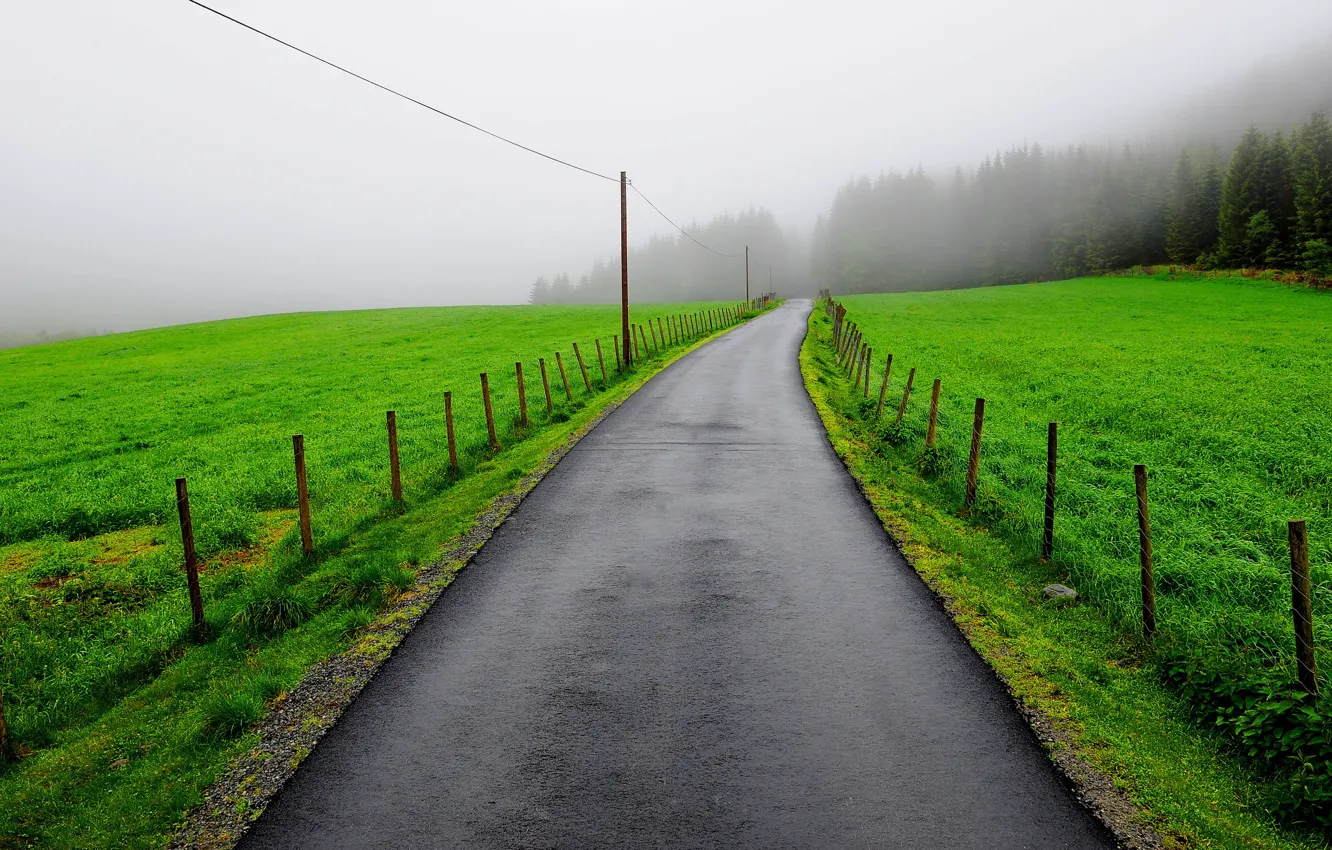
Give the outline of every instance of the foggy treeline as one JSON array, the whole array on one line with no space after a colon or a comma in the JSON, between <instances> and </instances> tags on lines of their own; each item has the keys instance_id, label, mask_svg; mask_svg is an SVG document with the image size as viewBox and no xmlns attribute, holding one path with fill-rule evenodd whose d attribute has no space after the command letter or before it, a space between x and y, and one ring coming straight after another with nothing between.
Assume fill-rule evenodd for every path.
<instances>
[{"instance_id":1,"label":"foggy treeline","mask_svg":"<svg viewBox=\"0 0 1332 850\"><path fill-rule=\"evenodd\" d=\"M988 158L972 172L960 168L943 179L917 170L852 181L839 190L829 214L816 221L810 245L812 287L847 292L950 288L1060 278L1166 262L1217 268L1262 267L1301 269L1332 276L1332 135L1323 106L1332 103L1332 50L1310 48L1280 62L1271 62L1171 110L1144 140L1122 145L1074 146L1051 152L1026 144Z\"/></svg>"},{"instance_id":2,"label":"foggy treeline","mask_svg":"<svg viewBox=\"0 0 1332 850\"><path fill-rule=\"evenodd\" d=\"M102 335L112 333L108 330L88 329L74 329L52 332L43 329L33 333L0 330L0 349L14 348Z\"/></svg>"},{"instance_id":3,"label":"foggy treeline","mask_svg":"<svg viewBox=\"0 0 1332 850\"><path fill-rule=\"evenodd\" d=\"M684 235L654 237L645 246L630 249L628 263L634 300L657 301L745 300L745 246L750 248L750 290L753 297L769 291L770 268L774 286L788 290L804 287L805 281L791 274L803 272L804 265L799 236L785 233L768 210L754 209L735 215L721 215L705 226L694 225L685 229L706 249ZM567 273L537 279L529 299L534 304L574 304L619 302L621 290L621 268L619 257L598 259L589 272L572 281Z\"/></svg>"},{"instance_id":4,"label":"foggy treeline","mask_svg":"<svg viewBox=\"0 0 1332 850\"><path fill-rule=\"evenodd\" d=\"M1320 47L1259 67L1170 111L1149 134L1126 132L1134 143L1068 146L1053 151L1028 143L988 157L977 167L937 176L919 168L851 180L836 193L830 211L816 220L808 240L782 231L765 211L719 218L707 227L689 229L701 241L728 253L741 253L746 242L764 256L762 282L769 260L775 266L778 292L807 293L826 287L842 293L952 288L1066 278L1138 265L1173 263L1214 268L1264 267L1311 271L1332 277L1332 129L1322 105L1332 104L1332 51ZM630 287L643 300L682 300L714 297L715 282L730 275L716 258L682 236L658 239L630 253ZM619 298L619 261L607 258L575 282L565 274L536 282L533 303L610 302Z\"/></svg>"},{"instance_id":5,"label":"foggy treeline","mask_svg":"<svg viewBox=\"0 0 1332 850\"><path fill-rule=\"evenodd\" d=\"M1120 151L1082 146L1049 153L1033 143L987 158L973 174L958 170L949 181L939 181L919 170L856 180L838 192L830 214L816 222L810 251L813 284L844 292L945 288L1065 278L1147 264L1172 262L1214 268L1270 267L1332 274L1332 128L1325 113L1318 112L1288 135L1279 128L1271 137L1252 126L1228 156L1213 145L1176 151L1157 145L1125 145Z\"/></svg>"}]
</instances>

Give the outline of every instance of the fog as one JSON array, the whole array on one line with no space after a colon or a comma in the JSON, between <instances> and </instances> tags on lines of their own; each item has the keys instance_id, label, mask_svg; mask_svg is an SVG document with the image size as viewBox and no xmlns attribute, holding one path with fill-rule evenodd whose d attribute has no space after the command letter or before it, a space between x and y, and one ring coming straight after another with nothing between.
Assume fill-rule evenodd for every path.
<instances>
[{"instance_id":1,"label":"fog","mask_svg":"<svg viewBox=\"0 0 1332 850\"><path fill-rule=\"evenodd\" d=\"M524 302L537 275L579 271L619 250L618 186L516 149L319 64L181 0L65 0L59 3L8 3L0 27L0 331L114 330L279 311ZM1332 32L1332 5L1324 0L1124 0L1117 2L776 3L726 0L637 3L579 0L559 4L216 0L218 9L460 117L588 169L614 176L622 169L656 205L681 225L755 207L769 209L783 227L807 230L849 178L891 169L971 167L993 151L1032 139L1048 146L1112 136L1128 125L1150 132L1153 122L1250 66ZM635 245L674 229L631 192L630 236Z\"/></svg>"}]
</instances>

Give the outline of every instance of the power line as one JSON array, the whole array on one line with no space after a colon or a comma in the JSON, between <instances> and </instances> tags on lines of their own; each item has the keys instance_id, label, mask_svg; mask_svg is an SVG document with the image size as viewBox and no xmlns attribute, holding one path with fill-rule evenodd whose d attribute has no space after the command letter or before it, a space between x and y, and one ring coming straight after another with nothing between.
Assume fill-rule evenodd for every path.
<instances>
[{"instance_id":1,"label":"power line","mask_svg":"<svg viewBox=\"0 0 1332 850\"><path fill-rule=\"evenodd\" d=\"M186 1L243 28L384 91L512 146L573 169L612 182L619 182L618 178L599 173L527 146L479 126L357 73L286 41L197 0ZM700 247L723 258L737 258L741 255L720 252L703 243L668 217L630 181L636 193L669 224Z\"/></svg>"},{"instance_id":2,"label":"power line","mask_svg":"<svg viewBox=\"0 0 1332 850\"><path fill-rule=\"evenodd\" d=\"M539 151L467 121L347 69L222 12L197 0L186 0L194 5L297 52L405 100L513 146L546 159L590 175L614 182L619 182L618 178L602 174Z\"/></svg>"},{"instance_id":3,"label":"power line","mask_svg":"<svg viewBox=\"0 0 1332 850\"><path fill-rule=\"evenodd\" d=\"M638 189L636 185L631 182L629 184L640 197L669 224L696 244L708 251L725 258L737 258L741 255L735 254L727 254L716 250L703 243L678 225L668 217L644 194Z\"/></svg>"}]
</instances>

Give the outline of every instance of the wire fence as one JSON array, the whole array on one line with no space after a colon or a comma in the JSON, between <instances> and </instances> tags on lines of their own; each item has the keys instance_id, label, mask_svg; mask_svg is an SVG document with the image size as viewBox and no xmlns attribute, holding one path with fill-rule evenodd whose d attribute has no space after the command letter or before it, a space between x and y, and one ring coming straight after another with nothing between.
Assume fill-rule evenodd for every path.
<instances>
[{"instance_id":1,"label":"wire fence","mask_svg":"<svg viewBox=\"0 0 1332 850\"><path fill-rule=\"evenodd\" d=\"M1053 560L1086 599L1095 604L1118 627L1196 656L1267 671L1316 693L1317 681L1304 668L1332 664L1332 577L1327 573L1329 543L1311 534L1306 552L1291 549L1294 522L1304 527L1298 498L1276 502L1292 509L1288 516L1254 522L1254 506L1209 477L1201 460L1191 468L1144 469L1150 534L1143 545L1134 472L1138 458L1128 457L1116 439L1113 423L1144 408L1142 397L1115 402L1098 399L1095 407L1068 400L1069 422L1059 425L1054 494ZM820 295L830 326L834 360L850 380L851 410L884 446L916 460L934 487L971 519L1002 536L1017 551L1040 557L1045 543L1048 423L1034 418L1018 427L982 430L973 499L966 494L975 399L950 392L947 375L915 376L905 413L897 419L911 367L898 351L887 384L883 383L886 355L872 351L870 335L826 292ZM935 414L933 444L928 447L932 381L941 380L941 399ZM988 405L1016 417L1004 399L993 398ZM1241 537L1229 529L1247 525L1250 533ZM872 378L868 393L865 387L865 358ZM1162 388L1143 388L1144 395L1169 392ZM1300 663L1307 642L1310 662ZM1144 562L1144 549L1156 557ZM1165 438L1163 422L1155 433ZM1221 441L1215 434L1198 438Z\"/></svg>"}]
</instances>

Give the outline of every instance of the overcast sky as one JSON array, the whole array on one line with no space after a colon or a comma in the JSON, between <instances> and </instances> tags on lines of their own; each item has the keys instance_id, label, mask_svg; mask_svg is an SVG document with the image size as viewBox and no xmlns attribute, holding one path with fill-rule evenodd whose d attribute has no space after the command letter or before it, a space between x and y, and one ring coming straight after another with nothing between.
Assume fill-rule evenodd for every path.
<instances>
[{"instance_id":1,"label":"overcast sky","mask_svg":"<svg viewBox=\"0 0 1332 850\"><path fill-rule=\"evenodd\" d=\"M583 270L596 257L618 252L618 186L534 157L359 82L180 0L4 0L0 38L0 329L126 328L218 317L293 310L523 301L537 274ZM1332 4L1324 0L1210 0L842 2L570 0L560 3L333 0L213 0L210 5L465 119L596 171L616 175L620 169L680 224L751 206L767 206L788 226L806 228L848 177L894 168L972 165L990 151L1026 140L1061 143L1093 137L1243 70L1244 65L1332 31ZM670 230L644 203L630 200L631 241Z\"/></svg>"}]
</instances>

